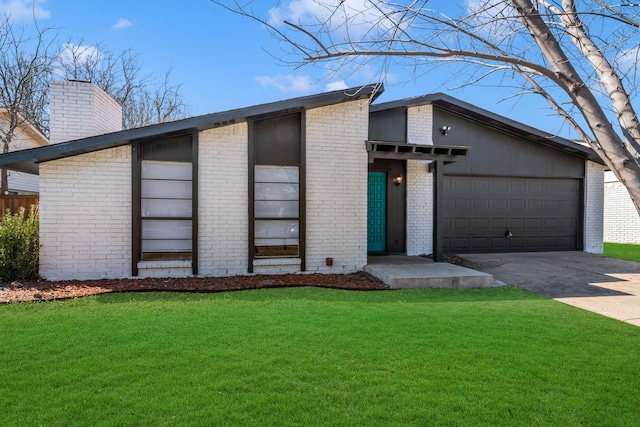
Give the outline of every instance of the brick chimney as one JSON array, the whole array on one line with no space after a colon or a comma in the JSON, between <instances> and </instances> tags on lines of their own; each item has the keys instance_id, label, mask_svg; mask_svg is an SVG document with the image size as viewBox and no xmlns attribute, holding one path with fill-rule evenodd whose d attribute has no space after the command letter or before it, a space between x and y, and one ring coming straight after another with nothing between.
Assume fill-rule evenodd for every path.
<instances>
[{"instance_id":1,"label":"brick chimney","mask_svg":"<svg viewBox=\"0 0 640 427\"><path fill-rule=\"evenodd\" d=\"M66 141L84 138L122 130L122 107L104 91L89 81L70 80L68 81L58 81L50 82L50 145Z\"/></svg>"}]
</instances>

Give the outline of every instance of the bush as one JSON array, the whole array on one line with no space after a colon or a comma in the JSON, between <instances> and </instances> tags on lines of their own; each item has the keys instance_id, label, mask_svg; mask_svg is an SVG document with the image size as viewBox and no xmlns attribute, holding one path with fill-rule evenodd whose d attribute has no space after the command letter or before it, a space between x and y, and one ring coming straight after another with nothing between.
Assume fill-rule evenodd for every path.
<instances>
[{"instance_id":1,"label":"bush","mask_svg":"<svg viewBox=\"0 0 640 427\"><path fill-rule=\"evenodd\" d=\"M21 207L19 212L13 216L8 209L0 221L0 282L8 282L20 279L33 279L38 277L39 257L39 219L36 207L32 204L28 216L25 215L25 208Z\"/></svg>"}]
</instances>

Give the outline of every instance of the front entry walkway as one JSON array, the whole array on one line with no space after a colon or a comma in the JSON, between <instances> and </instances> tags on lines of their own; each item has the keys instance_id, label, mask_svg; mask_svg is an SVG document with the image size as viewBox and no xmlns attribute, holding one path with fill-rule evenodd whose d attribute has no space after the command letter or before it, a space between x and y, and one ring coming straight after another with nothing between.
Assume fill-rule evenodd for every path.
<instances>
[{"instance_id":1,"label":"front entry walkway","mask_svg":"<svg viewBox=\"0 0 640 427\"><path fill-rule=\"evenodd\" d=\"M429 259L416 256L412 257L406 256L370 256L365 271L382 281L390 287L394 289L427 288L480 288L497 286L491 274L484 273L467 268L443 262L436 263Z\"/></svg>"},{"instance_id":2,"label":"front entry walkway","mask_svg":"<svg viewBox=\"0 0 640 427\"><path fill-rule=\"evenodd\" d=\"M538 253L483 254L461 255L467 266L491 274L497 279L511 285L587 310L609 317L640 326L640 263L580 252L548 252Z\"/></svg>"}]
</instances>

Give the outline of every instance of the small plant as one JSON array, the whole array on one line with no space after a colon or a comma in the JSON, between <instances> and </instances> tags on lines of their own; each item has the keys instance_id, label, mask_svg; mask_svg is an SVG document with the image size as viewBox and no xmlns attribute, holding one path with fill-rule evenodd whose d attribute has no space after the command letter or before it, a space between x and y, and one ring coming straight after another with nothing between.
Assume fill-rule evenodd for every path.
<instances>
[{"instance_id":1,"label":"small plant","mask_svg":"<svg viewBox=\"0 0 640 427\"><path fill-rule=\"evenodd\" d=\"M36 206L32 205L29 211L29 216L25 215L25 208L21 207L18 213L14 215L7 209L0 223L0 282L8 282L21 279L32 279L37 277L39 264L39 218Z\"/></svg>"}]
</instances>

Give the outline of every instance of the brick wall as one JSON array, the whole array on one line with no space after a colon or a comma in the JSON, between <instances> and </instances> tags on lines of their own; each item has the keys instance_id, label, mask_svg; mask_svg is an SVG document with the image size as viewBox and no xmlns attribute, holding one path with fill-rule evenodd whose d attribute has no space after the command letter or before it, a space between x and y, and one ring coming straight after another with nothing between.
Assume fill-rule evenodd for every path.
<instances>
[{"instance_id":1,"label":"brick wall","mask_svg":"<svg viewBox=\"0 0 640 427\"><path fill-rule=\"evenodd\" d=\"M433 145L433 109L432 105L420 105L407 108L407 138L409 144Z\"/></svg>"},{"instance_id":2,"label":"brick wall","mask_svg":"<svg viewBox=\"0 0 640 427\"><path fill-rule=\"evenodd\" d=\"M587 160L586 165L584 187L585 194L584 198L585 202L584 223L584 252L599 254L603 253L603 223L604 183L604 166Z\"/></svg>"},{"instance_id":3,"label":"brick wall","mask_svg":"<svg viewBox=\"0 0 640 427\"><path fill-rule=\"evenodd\" d=\"M427 171L429 161L407 160L407 229L406 233L407 239L406 245L407 255L412 256L433 253L433 175ZM431 104L407 108L407 137L409 143L427 145L433 145L432 133L433 121L433 113Z\"/></svg>"},{"instance_id":4,"label":"brick wall","mask_svg":"<svg viewBox=\"0 0 640 427\"><path fill-rule=\"evenodd\" d=\"M360 270L367 264L367 185L368 159L365 144L368 134L368 102L364 100L350 102L309 110L306 115L307 209L307 248L306 267L309 272L347 273ZM329 267L324 264L327 257L333 257L333 266Z\"/></svg>"},{"instance_id":5,"label":"brick wall","mask_svg":"<svg viewBox=\"0 0 640 427\"><path fill-rule=\"evenodd\" d=\"M50 143L53 144L122 130L122 111L121 106L102 90L92 83L77 81L59 81L50 83Z\"/></svg>"},{"instance_id":6,"label":"brick wall","mask_svg":"<svg viewBox=\"0 0 640 427\"><path fill-rule=\"evenodd\" d=\"M604 187L604 242L635 244L640 244L640 216L634 206L626 189L615 177L612 172L607 172Z\"/></svg>"},{"instance_id":7,"label":"brick wall","mask_svg":"<svg viewBox=\"0 0 640 427\"><path fill-rule=\"evenodd\" d=\"M207 276L226 276L246 273L248 269L248 129L247 123L243 123L201 132L199 138L199 274Z\"/></svg>"},{"instance_id":8,"label":"brick wall","mask_svg":"<svg viewBox=\"0 0 640 427\"><path fill-rule=\"evenodd\" d=\"M40 274L48 280L72 279L91 279L125 277L131 276L131 148L126 146L44 163L40 165L40 239L41 245Z\"/></svg>"}]
</instances>

